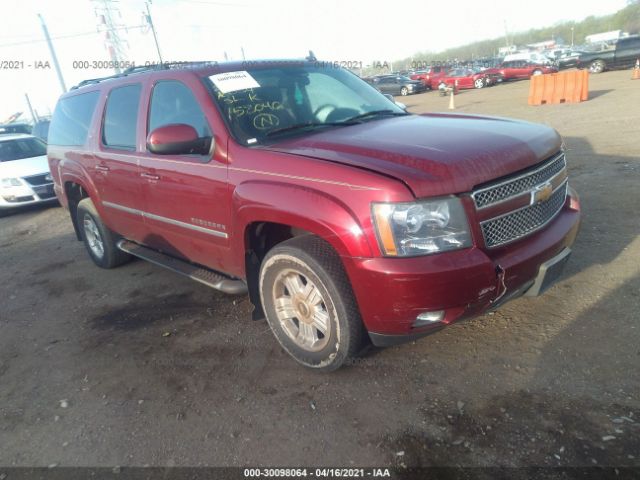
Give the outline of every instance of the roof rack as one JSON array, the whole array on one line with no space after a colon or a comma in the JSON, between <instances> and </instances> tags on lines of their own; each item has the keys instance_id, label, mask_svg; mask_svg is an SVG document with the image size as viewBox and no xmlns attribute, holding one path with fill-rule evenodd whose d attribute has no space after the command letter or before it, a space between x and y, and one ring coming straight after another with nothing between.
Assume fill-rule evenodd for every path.
<instances>
[{"instance_id":1,"label":"roof rack","mask_svg":"<svg viewBox=\"0 0 640 480\"><path fill-rule=\"evenodd\" d=\"M150 71L185 68L201 68L218 65L217 61L188 61L183 62L163 62L154 64L134 66L128 68L121 73L108 76L84 80L71 88L72 91L87 85L99 83L103 81L113 79L125 77L129 75Z\"/></svg>"}]
</instances>

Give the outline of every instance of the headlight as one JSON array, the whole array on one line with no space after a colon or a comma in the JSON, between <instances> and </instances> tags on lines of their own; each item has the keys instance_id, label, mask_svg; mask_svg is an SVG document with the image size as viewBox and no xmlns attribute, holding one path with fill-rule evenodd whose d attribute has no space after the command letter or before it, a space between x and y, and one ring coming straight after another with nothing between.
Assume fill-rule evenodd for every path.
<instances>
[{"instance_id":1,"label":"headlight","mask_svg":"<svg viewBox=\"0 0 640 480\"><path fill-rule=\"evenodd\" d=\"M22 186L22 182L17 178L5 178L1 180L1 184L3 188L8 188L16 186Z\"/></svg>"},{"instance_id":2,"label":"headlight","mask_svg":"<svg viewBox=\"0 0 640 480\"><path fill-rule=\"evenodd\" d=\"M375 203L371 206L377 234L382 252L388 256L417 256L470 247L472 243L466 216L460 200L454 197L441 199L420 201L408 203Z\"/></svg>"}]
</instances>

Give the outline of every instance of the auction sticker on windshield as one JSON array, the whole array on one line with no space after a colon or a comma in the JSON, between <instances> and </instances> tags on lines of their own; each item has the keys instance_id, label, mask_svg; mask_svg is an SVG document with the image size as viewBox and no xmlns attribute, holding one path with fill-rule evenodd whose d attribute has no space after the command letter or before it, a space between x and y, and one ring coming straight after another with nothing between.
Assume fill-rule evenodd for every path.
<instances>
[{"instance_id":1,"label":"auction sticker on windshield","mask_svg":"<svg viewBox=\"0 0 640 480\"><path fill-rule=\"evenodd\" d=\"M214 84L219 90L223 94L236 91L254 88L259 88L260 86L256 80L246 71L235 71L233 72L229 72L212 75L209 77Z\"/></svg>"}]
</instances>

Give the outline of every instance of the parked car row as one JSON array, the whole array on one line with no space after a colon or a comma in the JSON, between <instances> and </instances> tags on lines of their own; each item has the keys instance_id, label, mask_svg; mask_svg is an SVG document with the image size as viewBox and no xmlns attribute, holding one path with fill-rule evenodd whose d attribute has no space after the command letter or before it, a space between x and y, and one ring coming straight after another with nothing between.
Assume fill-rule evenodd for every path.
<instances>
[{"instance_id":1,"label":"parked car row","mask_svg":"<svg viewBox=\"0 0 640 480\"><path fill-rule=\"evenodd\" d=\"M468 88L482 88L510 80L527 79L535 75L558 72L556 67L546 64L540 64L525 60L513 60L507 61L496 67L483 69L462 67L456 68L449 68L442 66L436 66L416 71L409 77L414 80L421 80L429 89L436 89L442 84L446 86L456 86L461 89Z\"/></svg>"},{"instance_id":2,"label":"parked car row","mask_svg":"<svg viewBox=\"0 0 640 480\"><path fill-rule=\"evenodd\" d=\"M48 134L48 129L50 121L49 119L40 119L33 125L27 123L19 122L0 124L0 135L7 134L30 134L46 142Z\"/></svg>"}]
</instances>

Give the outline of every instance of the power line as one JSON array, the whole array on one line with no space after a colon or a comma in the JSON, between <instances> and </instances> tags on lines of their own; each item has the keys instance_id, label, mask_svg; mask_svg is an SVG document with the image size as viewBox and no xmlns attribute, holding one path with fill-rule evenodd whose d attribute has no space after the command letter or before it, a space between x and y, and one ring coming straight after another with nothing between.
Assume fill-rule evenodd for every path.
<instances>
[{"instance_id":1,"label":"power line","mask_svg":"<svg viewBox=\"0 0 640 480\"><path fill-rule=\"evenodd\" d=\"M216 6L220 6L243 7L254 7L253 5L245 4L228 3L222 2L213 1L199 0L177 0L180 2L199 4Z\"/></svg>"},{"instance_id":2,"label":"power line","mask_svg":"<svg viewBox=\"0 0 640 480\"><path fill-rule=\"evenodd\" d=\"M80 37L84 36L97 35L101 34L103 32L92 31L94 32L86 32L64 35L59 36L51 37L52 40L72 38ZM18 42L4 44L0 44L0 47L4 47L24 45L37 43L41 43L47 41L44 39L34 39L34 40ZM138 25L134 26L126 26L118 27L117 30L138 29L142 29L147 27L147 25Z\"/></svg>"}]
</instances>

